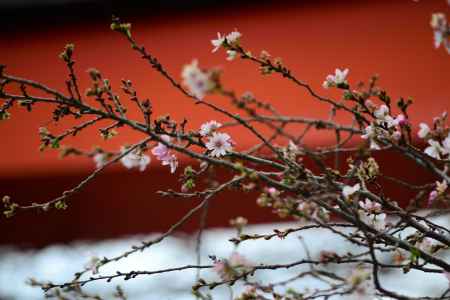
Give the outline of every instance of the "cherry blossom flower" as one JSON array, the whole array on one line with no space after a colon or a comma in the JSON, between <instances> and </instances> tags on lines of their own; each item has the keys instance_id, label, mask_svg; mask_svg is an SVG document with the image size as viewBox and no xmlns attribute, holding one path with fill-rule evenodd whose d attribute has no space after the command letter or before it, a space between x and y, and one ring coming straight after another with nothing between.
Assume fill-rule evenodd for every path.
<instances>
[{"instance_id":1,"label":"cherry blossom flower","mask_svg":"<svg viewBox=\"0 0 450 300\"><path fill-rule=\"evenodd\" d=\"M419 126L420 128L418 132L418 137L423 139L424 138L430 133L430 129L428 125L425 123L420 123Z\"/></svg>"},{"instance_id":2,"label":"cherry blossom flower","mask_svg":"<svg viewBox=\"0 0 450 300\"><path fill-rule=\"evenodd\" d=\"M203 72L198 66L198 60L193 60L191 64L185 65L182 72L183 84L187 86L189 90L193 95L199 99L203 99L206 94L215 88L215 83L211 79L210 74Z\"/></svg>"},{"instance_id":3,"label":"cherry blossom flower","mask_svg":"<svg viewBox=\"0 0 450 300\"><path fill-rule=\"evenodd\" d=\"M212 45L215 47L212 51L213 53L215 52L221 47L225 40L225 37L223 36L218 32L217 33L217 39L215 39L211 40Z\"/></svg>"},{"instance_id":4,"label":"cherry blossom flower","mask_svg":"<svg viewBox=\"0 0 450 300\"><path fill-rule=\"evenodd\" d=\"M222 126L222 124L214 120L209 121L201 125L200 130L199 132L201 136L207 136L211 135L214 131Z\"/></svg>"},{"instance_id":5,"label":"cherry blossom flower","mask_svg":"<svg viewBox=\"0 0 450 300\"><path fill-rule=\"evenodd\" d=\"M235 30L228 34L226 37L227 42L231 45L235 45L239 43L240 37L241 39L242 34L235 29Z\"/></svg>"},{"instance_id":6,"label":"cherry blossom flower","mask_svg":"<svg viewBox=\"0 0 450 300\"><path fill-rule=\"evenodd\" d=\"M145 170L147 166L150 162L151 161L149 156L142 154L142 153L139 149L135 149L123 157L121 158L121 162L126 168L131 169L137 167L141 172ZM127 148L123 147L122 146L121 151L123 153L127 151Z\"/></svg>"},{"instance_id":7,"label":"cherry blossom flower","mask_svg":"<svg viewBox=\"0 0 450 300\"><path fill-rule=\"evenodd\" d=\"M97 152L93 157L93 159L96 165L97 170L98 169L104 166L107 162L107 156L106 154L102 152Z\"/></svg>"},{"instance_id":8,"label":"cherry blossom flower","mask_svg":"<svg viewBox=\"0 0 450 300\"><path fill-rule=\"evenodd\" d=\"M328 88L344 84L347 84L346 78L349 72L349 69L341 70L337 68L335 71L335 75L331 75L331 74L327 76L325 81L323 82L322 86L327 89Z\"/></svg>"},{"instance_id":9,"label":"cherry blossom flower","mask_svg":"<svg viewBox=\"0 0 450 300\"><path fill-rule=\"evenodd\" d=\"M170 154L169 156L164 158L162 161L162 165L168 165L170 168L171 173L175 173L176 170L178 166L178 162L177 158L174 154Z\"/></svg>"},{"instance_id":10,"label":"cherry blossom flower","mask_svg":"<svg viewBox=\"0 0 450 300\"><path fill-rule=\"evenodd\" d=\"M218 157L226 155L226 153L232 150L232 143L231 138L228 134L224 133L220 133L214 132L205 145L206 145L207 149L211 151L210 155L214 157Z\"/></svg>"},{"instance_id":11,"label":"cherry blossom flower","mask_svg":"<svg viewBox=\"0 0 450 300\"><path fill-rule=\"evenodd\" d=\"M389 112L389 108L386 105L382 104L378 109L374 111L374 115L376 118L378 123L382 123L386 124L387 127L390 128L396 125L397 125L394 119L390 116Z\"/></svg>"},{"instance_id":12,"label":"cherry blossom flower","mask_svg":"<svg viewBox=\"0 0 450 300\"><path fill-rule=\"evenodd\" d=\"M161 161L163 166L167 165L170 166L171 173L174 173L176 170L178 165L178 161L176 156L175 155L171 153L170 149L164 144L160 142L159 142L157 146L156 146L151 150L152 154L156 156L157 159ZM167 135L161 135L161 139L168 143L172 142L171 141L171 138Z\"/></svg>"},{"instance_id":13,"label":"cherry blossom flower","mask_svg":"<svg viewBox=\"0 0 450 300\"><path fill-rule=\"evenodd\" d=\"M364 202L363 201L359 201L359 204L361 208L368 212L373 213L377 213L381 212L381 204L374 201L369 200L371 199L366 198Z\"/></svg>"},{"instance_id":14,"label":"cherry blossom flower","mask_svg":"<svg viewBox=\"0 0 450 300\"><path fill-rule=\"evenodd\" d=\"M442 154L444 149L442 147L439 142L432 139L431 139L429 140L428 141L429 145L424 151L424 153L436 159L441 159L441 154Z\"/></svg>"},{"instance_id":15,"label":"cherry blossom flower","mask_svg":"<svg viewBox=\"0 0 450 300\"><path fill-rule=\"evenodd\" d=\"M377 135L377 131L378 131L375 126L376 125L368 125L364 130L364 134L360 136L362 137L360 138L367 139L370 141L370 149L375 150L380 150L381 148L380 146L375 139Z\"/></svg>"},{"instance_id":16,"label":"cherry blossom flower","mask_svg":"<svg viewBox=\"0 0 450 300\"><path fill-rule=\"evenodd\" d=\"M360 185L359 183L352 186L344 186L342 190L342 195L343 195L345 199L349 199L350 197L351 196L360 190Z\"/></svg>"},{"instance_id":17,"label":"cherry blossom flower","mask_svg":"<svg viewBox=\"0 0 450 300\"><path fill-rule=\"evenodd\" d=\"M155 147L151 150L152 154L156 156L158 160L164 160L164 158L169 156L169 148L164 144L159 142L156 147ZM161 139L168 143L170 143L171 140L169 136L167 135L161 135Z\"/></svg>"},{"instance_id":18,"label":"cherry blossom flower","mask_svg":"<svg viewBox=\"0 0 450 300\"><path fill-rule=\"evenodd\" d=\"M211 43L214 47L213 51L211 52L215 52L223 46L224 46L225 41L228 45L234 46L238 45L240 38L243 35L235 29L235 31L233 31L225 36L223 36L218 31L217 36L217 38L212 40L211 39ZM230 51L227 51L228 55L228 60L230 60L234 59L237 53L232 50L228 50ZM233 53L228 52L233 51Z\"/></svg>"}]
</instances>

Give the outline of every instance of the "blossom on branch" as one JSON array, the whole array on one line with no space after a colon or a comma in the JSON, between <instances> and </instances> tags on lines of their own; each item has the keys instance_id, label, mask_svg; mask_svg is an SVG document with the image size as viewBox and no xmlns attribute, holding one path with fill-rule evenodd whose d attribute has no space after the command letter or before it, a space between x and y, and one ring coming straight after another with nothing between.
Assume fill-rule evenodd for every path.
<instances>
[{"instance_id":1,"label":"blossom on branch","mask_svg":"<svg viewBox=\"0 0 450 300\"><path fill-rule=\"evenodd\" d=\"M377 213L381 212L381 204L374 201L369 200L371 199L366 198L364 202L363 201L359 201L359 204L361 208L368 212L373 213Z\"/></svg>"},{"instance_id":2,"label":"blossom on branch","mask_svg":"<svg viewBox=\"0 0 450 300\"><path fill-rule=\"evenodd\" d=\"M96 165L97 170L98 169L104 166L107 162L107 154L106 154L102 152L97 152L93 157L93 159Z\"/></svg>"},{"instance_id":3,"label":"blossom on branch","mask_svg":"<svg viewBox=\"0 0 450 300\"><path fill-rule=\"evenodd\" d=\"M225 36L223 36L218 31L217 36L217 38L210 41L214 48L211 52L215 52L223 46L225 47L230 46L237 46L239 45L240 37L243 35L235 29L235 30ZM229 56L230 58L230 53Z\"/></svg>"},{"instance_id":4,"label":"blossom on branch","mask_svg":"<svg viewBox=\"0 0 450 300\"><path fill-rule=\"evenodd\" d=\"M211 135L214 131L222 126L222 124L214 120L209 121L201 125L199 132L202 137L203 135L203 137Z\"/></svg>"},{"instance_id":5,"label":"blossom on branch","mask_svg":"<svg viewBox=\"0 0 450 300\"><path fill-rule=\"evenodd\" d=\"M378 129L375 125L368 125L364 130L364 134L360 136L362 137L360 138L366 139L370 141L370 149L374 150L378 150L382 148L380 146L376 140Z\"/></svg>"},{"instance_id":6,"label":"blossom on branch","mask_svg":"<svg viewBox=\"0 0 450 300\"><path fill-rule=\"evenodd\" d=\"M139 149L135 149L121 158L121 162L126 168L130 169L135 168L139 168L140 172L144 171L151 160L149 156L143 154L141 150ZM129 150L125 147L121 147L121 151L123 153Z\"/></svg>"},{"instance_id":7,"label":"blossom on branch","mask_svg":"<svg viewBox=\"0 0 450 300\"><path fill-rule=\"evenodd\" d=\"M344 186L342 190L342 194L345 199L348 199L354 194L360 190L360 185L359 183L352 186Z\"/></svg>"},{"instance_id":8,"label":"blossom on branch","mask_svg":"<svg viewBox=\"0 0 450 300\"><path fill-rule=\"evenodd\" d=\"M419 138L425 139L423 138L427 137L430 132L430 130L429 126L425 123L420 123L419 126L420 128L417 134Z\"/></svg>"},{"instance_id":9,"label":"blossom on branch","mask_svg":"<svg viewBox=\"0 0 450 300\"><path fill-rule=\"evenodd\" d=\"M214 132L205 145L206 145L207 149L211 151L210 155L214 157L220 157L226 155L228 151L229 152L232 151L232 142L231 138L228 134L224 133L220 133Z\"/></svg>"},{"instance_id":10,"label":"blossom on branch","mask_svg":"<svg viewBox=\"0 0 450 300\"><path fill-rule=\"evenodd\" d=\"M432 139L429 139L428 142L429 146L424 150L424 153L436 159L441 159L441 155L443 154L444 149L439 142Z\"/></svg>"},{"instance_id":11,"label":"blossom on branch","mask_svg":"<svg viewBox=\"0 0 450 300\"><path fill-rule=\"evenodd\" d=\"M151 150L151 151L154 156L163 163L161 164L170 166L171 173L174 173L176 170L178 165L178 161L176 156L175 155L171 153L170 149L164 144L160 142ZM170 143L171 142L171 138L167 135L161 135L161 139L165 141L166 143Z\"/></svg>"},{"instance_id":12,"label":"blossom on branch","mask_svg":"<svg viewBox=\"0 0 450 300\"><path fill-rule=\"evenodd\" d=\"M341 70L337 68L334 75L328 75L322 85L323 87L327 89L331 87L339 87L344 88L348 87L348 84L346 79L349 72L349 69L347 69Z\"/></svg>"},{"instance_id":13,"label":"blossom on branch","mask_svg":"<svg viewBox=\"0 0 450 300\"><path fill-rule=\"evenodd\" d=\"M225 36L221 36L221 33L219 32L217 32L217 39L215 39L211 40L212 45L215 47L212 51L213 53L217 51L222 45L225 41Z\"/></svg>"},{"instance_id":14,"label":"blossom on branch","mask_svg":"<svg viewBox=\"0 0 450 300\"><path fill-rule=\"evenodd\" d=\"M183 84L188 87L189 91L197 98L201 100L206 94L210 92L215 88L216 84L211 78L211 74L203 71L198 67L198 60L192 60L191 64L185 65L182 71Z\"/></svg>"}]
</instances>

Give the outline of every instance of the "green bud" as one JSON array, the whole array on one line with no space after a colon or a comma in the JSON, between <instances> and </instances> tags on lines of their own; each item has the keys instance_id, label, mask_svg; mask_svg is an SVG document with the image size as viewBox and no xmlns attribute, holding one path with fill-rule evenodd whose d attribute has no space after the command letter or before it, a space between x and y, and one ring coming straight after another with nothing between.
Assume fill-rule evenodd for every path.
<instances>
[{"instance_id":1,"label":"green bud","mask_svg":"<svg viewBox=\"0 0 450 300\"><path fill-rule=\"evenodd\" d=\"M64 200L59 200L61 201L58 201L54 204L55 208L60 210L64 210L68 207Z\"/></svg>"}]
</instances>

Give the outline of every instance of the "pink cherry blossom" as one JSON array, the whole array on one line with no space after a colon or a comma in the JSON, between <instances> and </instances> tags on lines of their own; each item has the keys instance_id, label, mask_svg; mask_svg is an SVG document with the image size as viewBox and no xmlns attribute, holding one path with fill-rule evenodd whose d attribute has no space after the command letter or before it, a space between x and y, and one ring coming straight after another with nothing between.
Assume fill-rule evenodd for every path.
<instances>
[{"instance_id":1,"label":"pink cherry blossom","mask_svg":"<svg viewBox=\"0 0 450 300\"><path fill-rule=\"evenodd\" d=\"M214 132L216 133L213 133L208 142L205 144L208 150L211 150L210 155L214 157L220 157L225 155L232 150L232 143L231 139L229 135L225 133L220 133Z\"/></svg>"}]
</instances>

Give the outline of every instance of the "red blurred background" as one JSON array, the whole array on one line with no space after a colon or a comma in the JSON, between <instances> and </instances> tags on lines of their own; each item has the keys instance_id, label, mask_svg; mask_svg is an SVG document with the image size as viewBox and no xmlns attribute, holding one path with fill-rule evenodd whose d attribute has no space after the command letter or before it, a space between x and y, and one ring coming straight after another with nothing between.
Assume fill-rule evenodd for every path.
<instances>
[{"instance_id":1,"label":"red blurred background","mask_svg":"<svg viewBox=\"0 0 450 300\"><path fill-rule=\"evenodd\" d=\"M236 28L243 34L242 43L255 54L264 49L274 56L279 56L296 75L324 94L334 94L320 88L325 76L337 68L350 68L349 81L354 84L378 73L381 77L380 85L387 89L394 100L400 97L412 97L415 103L411 110L412 122L426 121L430 123L432 118L448 108L450 61L444 49L434 50L429 20L433 12L449 10L446 1L322 1L251 1L244 4L225 1L207 5L174 3L164 6L141 5L133 7L103 2L55 7L37 7L15 8L2 23L0 39L0 63L7 64L7 72L17 76L33 79L64 91L67 71L58 56L66 43L74 43L76 66L83 90L89 85L86 69L96 67L118 89L122 78L131 79L141 98L151 98L156 115L170 114L176 120L189 119L191 129L210 119L225 120L203 107L195 106L141 60L122 37L109 29L109 15L115 13L132 22L134 37L157 57L175 78L179 78L182 66L196 57L204 67L221 66L224 72L223 84L239 93L252 90L256 97L269 101L282 113L313 118L327 118L328 106L315 101L303 90L277 76L261 76L255 64L239 61L227 62L223 51L212 54L210 41L218 32L228 32ZM160 198L154 191L178 185L177 179L154 161L145 173L129 171L120 166L113 167L72 198L68 210L39 214L23 214L11 219L0 218L1 230L0 243L39 247L56 242L66 242L77 239L96 239L165 230L196 204L191 200ZM14 110L11 120L0 123L3 146L0 150L0 193L10 195L14 201L25 203L45 201L72 187L93 170L93 161L71 158L60 160L56 151L39 152L38 127L43 126L59 130L66 129L61 125L49 124L52 109L41 107L31 114L19 109ZM267 222L277 220L269 211L257 209L254 196L228 193L213 200L208 218L208 226L224 226L237 214L246 216L253 222ZM106 144L95 129L90 129L68 143L89 150L95 145L113 149L124 143L134 143L140 139L140 135L126 130ZM427 174L391 153L378 154L387 174L400 175L414 183L431 179ZM253 141L245 132L229 130L241 148L250 146ZM326 144L331 137L319 133L308 138L309 145ZM198 223L196 219L183 226L184 230L195 230ZM404 192L397 190L392 193L401 201L406 201ZM231 107L224 99L212 98L225 107Z\"/></svg>"}]
</instances>

